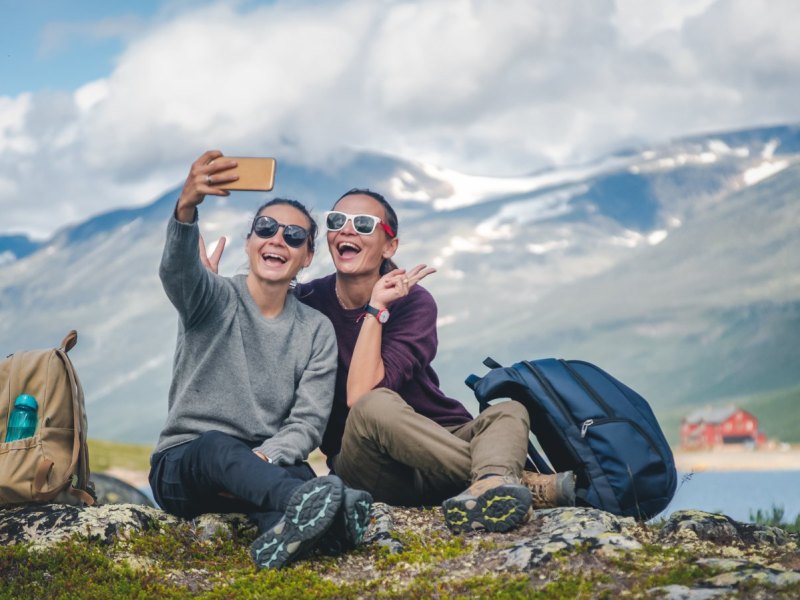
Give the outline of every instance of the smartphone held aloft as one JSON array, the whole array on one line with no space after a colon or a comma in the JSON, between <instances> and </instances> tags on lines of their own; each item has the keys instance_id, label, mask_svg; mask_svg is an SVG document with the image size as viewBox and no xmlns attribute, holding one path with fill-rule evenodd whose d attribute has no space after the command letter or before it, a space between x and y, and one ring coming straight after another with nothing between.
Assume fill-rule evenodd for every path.
<instances>
[{"instance_id":1,"label":"smartphone held aloft","mask_svg":"<svg viewBox=\"0 0 800 600\"><path fill-rule=\"evenodd\" d=\"M223 158L236 161L238 166L221 172L221 173L238 175L239 179L235 181L218 185L221 189L230 190L255 191L269 191L273 189L275 176L276 162L275 158L253 157L228 157Z\"/></svg>"}]
</instances>

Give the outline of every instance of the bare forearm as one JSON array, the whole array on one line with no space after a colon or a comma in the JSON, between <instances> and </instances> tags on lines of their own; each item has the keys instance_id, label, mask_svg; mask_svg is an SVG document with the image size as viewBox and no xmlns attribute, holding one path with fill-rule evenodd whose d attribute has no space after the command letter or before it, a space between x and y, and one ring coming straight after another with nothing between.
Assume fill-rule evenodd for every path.
<instances>
[{"instance_id":1,"label":"bare forearm","mask_svg":"<svg viewBox=\"0 0 800 600\"><path fill-rule=\"evenodd\" d=\"M350 407L367 392L373 389L384 377L384 363L381 355L382 333L382 326L372 315L366 315L355 345L347 380L347 403Z\"/></svg>"}]
</instances>

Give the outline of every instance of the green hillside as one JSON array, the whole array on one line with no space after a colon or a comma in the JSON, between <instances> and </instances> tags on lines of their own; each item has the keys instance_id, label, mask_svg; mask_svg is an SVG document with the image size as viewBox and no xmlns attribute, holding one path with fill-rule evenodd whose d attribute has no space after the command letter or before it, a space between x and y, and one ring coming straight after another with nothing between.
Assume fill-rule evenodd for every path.
<instances>
[{"instance_id":1,"label":"green hillside","mask_svg":"<svg viewBox=\"0 0 800 600\"><path fill-rule=\"evenodd\" d=\"M726 397L707 406L727 406L732 405L748 411L758 418L760 428L770 440L795 444L800 443L800 412L797 408L800 403L800 386L796 386L757 394ZM675 448L679 444L681 420L698 407L682 405L659 414L659 421L670 444Z\"/></svg>"},{"instance_id":2,"label":"green hillside","mask_svg":"<svg viewBox=\"0 0 800 600\"><path fill-rule=\"evenodd\" d=\"M797 407L800 402L800 386L736 399L731 401L753 414L759 419L760 427L765 434L767 438L790 443L800 443L800 412Z\"/></svg>"}]
</instances>

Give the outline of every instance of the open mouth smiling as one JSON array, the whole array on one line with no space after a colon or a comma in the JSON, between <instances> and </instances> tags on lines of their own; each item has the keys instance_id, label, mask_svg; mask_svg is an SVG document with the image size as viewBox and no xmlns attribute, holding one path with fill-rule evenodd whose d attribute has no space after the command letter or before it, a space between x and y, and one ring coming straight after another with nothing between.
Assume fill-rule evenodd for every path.
<instances>
[{"instance_id":1,"label":"open mouth smiling","mask_svg":"<svg viewBox=\"0 0 800 600\"><path fill-rule=\"evenodd\" d=\"M273 253L265 253L261 255L263 261L269 264L283 264L287 262L287 258Z\"/></svg>"},{"instance_id":2,"label":"open mouth smiling","mask_svg":"<svg viewBox=\"0 0 800 600\"><path fill-rule=\"evenodd\" d=\"M343 242L337 245L337 250L340 256L344 258L354 256L361 252L361 248L349 242Z\"/></svg>"}]
</instances>

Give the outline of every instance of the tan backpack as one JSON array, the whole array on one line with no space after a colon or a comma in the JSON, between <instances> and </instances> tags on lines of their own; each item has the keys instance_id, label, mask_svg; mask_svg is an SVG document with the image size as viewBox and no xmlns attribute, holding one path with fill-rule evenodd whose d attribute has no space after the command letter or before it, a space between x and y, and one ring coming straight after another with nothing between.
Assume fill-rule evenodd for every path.
<instances>
[{"instance_id":1,"label":"tan backpack","mask_svg":"<svg viewBox=\"0 0 800 600\"><path fill-rule=\"evenodd\" d=\"M77 343L77 331L68 332L59 348L16 352L0 362L0 506L35 502L39 503L94 504L92 484L89 480L89 466L87 441L87 421L82 387L67 352ZM34 436L5 443L9 417L16 398L21 394L31 394L38 403L38 422Z\"/></svg>"}]
</instances>

